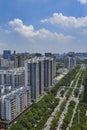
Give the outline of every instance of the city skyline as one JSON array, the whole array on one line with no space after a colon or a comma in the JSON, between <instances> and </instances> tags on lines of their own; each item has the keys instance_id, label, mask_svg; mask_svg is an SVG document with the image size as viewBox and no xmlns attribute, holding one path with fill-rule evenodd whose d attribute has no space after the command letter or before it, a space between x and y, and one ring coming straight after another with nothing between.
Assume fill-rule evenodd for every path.
<instances>
[{"instance_id":1,"label":"city skyline","mask_svg":"<svg viewBox=\"0 0 87 130\"><path fill-rule=\"evenodd\" d=\"M79 52L86 52L87 48L86 42L87 40L87 36L86 38L87 30L86 32L87 26L87 0L66 0L68 1L60 0L59 1L53 0L55 1L49 0L41 0L43 1L37 0L16 0L14 1L10 0L7 2L4 0L0 0L0 52L1 52L6 49L17 50L18 52L27 51L31 53L34 52L40 52L42 53L47 52L60 53L72 51Z\"/></svg>"}]
</instances>

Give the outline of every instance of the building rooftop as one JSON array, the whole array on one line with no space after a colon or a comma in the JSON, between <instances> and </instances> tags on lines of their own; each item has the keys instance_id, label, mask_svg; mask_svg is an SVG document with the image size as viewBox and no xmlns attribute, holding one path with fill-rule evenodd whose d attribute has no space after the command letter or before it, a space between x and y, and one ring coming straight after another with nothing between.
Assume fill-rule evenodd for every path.
<instances>
[{"instance_id":1,"label":"building rooftop","mask_svg":"<svg viewBox=\"0 0 87 130\"><path fill-rule=\"evenodd\" d=\"M41 57L34 57L30 59L28 59L24 62L27 63L32 63L30 62L34 63L38 63L40 61L49 60L53 60L53 57L39 56Z\"/></svg>"},{"instance_id":2,"label":"building rooftop","mask_svg":"<svg viewBox=\"0 0 87 130\"><path fill-rule=\"evenodd\" d=\"M2 69L4 70L0 70L0 74L22 74L20 73L24 72L25 68L23 67L19 67L21 68L15 68L6 70Z\"/></svg>"},{"instance_id":3,"label":"building rooftop","mask_svg":"<svg viewBox=\"0 0 87 130\"><path fill-rule=\"evenodd\" d=\"M13 90L9 92L5 92L4 94L0 94L0 98L4 98L3 99L5 98L8 99L12 99L15 95L19 95L25 92L25 91L30 89L30 87L26 86L28 87L20 87Z\"/></svg>"}]
</instances>

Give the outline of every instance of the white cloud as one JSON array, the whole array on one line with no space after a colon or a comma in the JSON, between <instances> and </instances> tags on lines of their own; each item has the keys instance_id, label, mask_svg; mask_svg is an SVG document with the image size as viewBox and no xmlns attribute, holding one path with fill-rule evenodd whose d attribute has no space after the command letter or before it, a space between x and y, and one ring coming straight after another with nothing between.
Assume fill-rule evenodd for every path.
<instances>
[{"instance_id":1,"label":"white cloud","mask_svg":"<svg viewBox=\"0 0 87 130\"><path fill-rule=\"evenodd\" d=\"M72 16L68 17L69 16L65 16L61 13L54 13L53 16L47 19L44 19L40 21L43 23L48 23L60 26L64 28L64 27L67 28L72 28L76 29L81 28L87 28L87 15L86 17L82 17L76 18Z\"/></svg>"},{"instance_id":2,"label":"white cloud","mask_svg":"<svg viewBox=\"0 0 87 130\"><path fill-rule=\"evenodd\" d=\"M33 25L29 25L29 26L24 24L22 20L18 19L13 19L15 20L9 21L9 24L10 28L8 27L5 31L5 27L3 30L0 34L0 38L3 44L3 47L1 44L1 48L5 49L9 49L9 48L13 50L14 49L18 51L19 52L27 51L32 52L42 52L40 53L49 52L47 51L56 53L60 52L77 51L81 51L79 50L86 51L87 49L87 44L86 46L87 40L87 30L85 21L84 23L84 27L83 25L79 25L79 27L77 27L77 23L75 27L74 26L73 24L72 24L73 28L78 28L74 31L77 31L80 27L81 29L78 34L77 36L76 33L72 31L72 33L71 34L70 28L72 28L70 24L69 26L70 22L68 22L68 24L64 23L64 21L60 22L60 25L57 22L56 25L60 26L61 24L61 27L66 28L64 29L68 31L68 33L62 31L64 31L63 29L58 30L58 28L56 26L56 30L55 32L54 32L50 30L45 29L47 28L42 28L38 30L35 29ZM65 16L64 16L61 14L60 13L60 17L69 18ZM59 14L53 14L56 16ZM49 19L47 19L46 22L48 22ZM53 24L55 24L53 21L52 25ZM53 26L53 30L55 29ZM77 21L76 17L75 20ZM72 21L74 20L70 20ZM82 24L81 22L80 24ZM58 31L57 33L57 29ZM71 22L72 23L74 22ZM82 33L83 32L85 33Z\"/></svg>"},{"instance_id":3,"label":"white cloud","mask_svg":"<svg viewBox=\"0 0 87 130\"><path fill-rule=\"evenodd\" d=\"M14 36L14 42L13 42L15 46L14 48L16 48L16 46L18 51L18 49L21 50L31 50L33 52L42 52L42 53L47 51L56 52L60 52L67 51L69 45L71 46L70 42L71 43L73 43L75 41L75 37L71 35L66 35L62 33L53 32L44 28L42 28L38 30L35 29L33 25L29 25L29 26L24 24L22 20L18 19L13 19L15 20L9 21L10 31L13 32L9 34L13 36ZM15 33L18 34L20 35L15 35ZM18 47L18 42L20 44ZM10 45L12 43L11 41ZM20 46L21 44L21 48Z\"/></svg>"},{"instance_id":4,"label":"white cloud","mask_svg":"<svg viewBox=\"0 0 87 130\"><path fill-rule=\"evenodd\" d=\"M77 0L82 4L83 4L87 3L87 0Z\"/></svg>"},{"instance_id":5,"label":"white cloud","mask_svg":"<svg viewBox=\"0 0 87 130\"><path fill-rule=\"evenodd\" d=\"M48 41L49 37L51 39L61 40L68 41L73 39L75 37L70 36L66 36L60 33L61 34L55 33L57 32L52 32L44 28L43 28L39 30L35 30L33 26L34 25L30 25L28 26L24 25L23 21L19 19L14 19L14 20L9 22L9 24L12 28L13 30L17 32L21 35L29 39L31 38L34 39L47 39Z\"/></svg>"}]
</instances>

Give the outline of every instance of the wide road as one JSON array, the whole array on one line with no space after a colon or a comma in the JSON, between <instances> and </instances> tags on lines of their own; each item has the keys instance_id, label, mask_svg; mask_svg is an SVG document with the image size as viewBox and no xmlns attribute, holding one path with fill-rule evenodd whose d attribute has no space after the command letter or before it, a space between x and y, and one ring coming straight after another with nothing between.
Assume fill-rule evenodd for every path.
<instances>
[{"instance_id":1,"label":"wide road","mask_svg":"<svg viewBox=\"0 0 87 130\"><path fill-rule=\"evenodd\" d=\"M45 125L44 124L44 128L41 130L50 130L51 123L53 119L57 112L58 111L60 110L60 105L61 107L62 101L63 103L65 99L66 101L66 95L68 91L69 90L66 90L62 98L60 93L62 89L63 88L60 88L57 93L56 98L59 98L60 99L59 103L54 110L54 112L52 112L52 113L48 119ZM70 86L71 87L73 83L73 82L72 80Z\"/></svg>"},{"instance_id":2,"label":"wide road","mask_svg":"<svg viewBox=\"0 0 87 130\"><path fill-rule=\"evenodd\" d=\"M58 126L55 128L58 130L62 130L61 127L63 123L63 121L65 117L68 110L68 107L71 100L74 100L76 103L75 108L74 108L72 117L70 121L69 125L68 125L66 130L70 130L69 129L71 126L72 125L74 116L76 112L76 109L79 103L79 96L83 90L83 86L81 84L81 88L79 89L79 93L77 98L73 97L74 93L74 91L77 87L78 81L81 74L82 73L79 73L75 86L73 89L72 93L67 102L64 110L62 113L60 118L58 122ZM83 66L82 65L81 70L83 70Z\"/></svg>"},{"instance_id":3,"label":"wide road","mask_svg":"<svg viewBox=\"0 0 87 130\"><path fill-rule=\"evenodd\" d=\"M77 85L80 75L80 73L83 67L81 67L74 80L72 81L71 82L70 87L67 89L66 90L62 98L60 92L61 92L63 88L61 86L57 93L56 98L59 98L60 99L59 103L54 110L54 112L52 112L52 113L45 124L43 129L41 130L50 130L50 128L52 121L54 118L54 117L59 110L60 112L60 108L61 104L65 101L63 100L66 100L66 95L70 88L72 88L73 83L75 79L77 79L75 83L75 87L73 88L72 93L69 98L65 106L64 110L61 115L58 122L58 126L56 128L57 130L61 130L61 126L63 123L64 117L65 119L65 114L66 114L68 110L68 106L69 106L71 100L74 100L76 103L75 110L74 108L73 113L71 121L69 125L70 126L71 126L73 119L74 114L76 111L77 106L79 101L79 98L77 98L73 97L74 93L75 88L76 90ZM70 130L68 128L70 127L67 127L67 130Z\"/></svg>"}]
</instances>

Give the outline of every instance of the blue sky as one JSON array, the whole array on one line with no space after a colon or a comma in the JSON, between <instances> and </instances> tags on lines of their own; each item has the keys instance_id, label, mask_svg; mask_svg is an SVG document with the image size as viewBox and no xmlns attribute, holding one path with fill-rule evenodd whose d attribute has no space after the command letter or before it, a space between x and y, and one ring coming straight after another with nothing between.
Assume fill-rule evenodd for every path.
<instances>
[{"instance_id":1,"label":"blue sky","mask_svg":"<svg viewBox=\"0 0 87 130\"><path fill-rule=\"evenodd\" d=\"M34 52L39 52L43 53L46 52L61 53L71 51L80 52L87 51L87 0L7 0L9 1L4 0L0 0L0 52L2 53L3 49L6 49L17 50L17 52L23 52L27 51L31 53Z\"/></svg>"}]
</instances>

